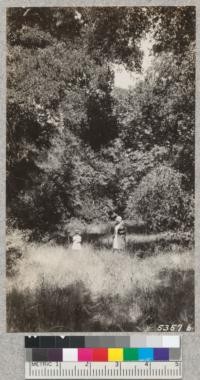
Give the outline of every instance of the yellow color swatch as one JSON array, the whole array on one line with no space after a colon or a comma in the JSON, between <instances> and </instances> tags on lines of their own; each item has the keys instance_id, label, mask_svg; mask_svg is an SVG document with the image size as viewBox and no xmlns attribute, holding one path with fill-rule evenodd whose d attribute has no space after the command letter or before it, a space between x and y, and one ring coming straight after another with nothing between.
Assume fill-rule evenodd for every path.
<instances>
[{"instance_id":1,"label":"yellow color swatch","mask_svg":"<svg viewBox=\"0 0 200 380\"><path fill-rule=\"evenodd\" d=\"M123 348L109 348L108 351L108 361L120 362L123 361Z\"/></svg>"}]
</instances>

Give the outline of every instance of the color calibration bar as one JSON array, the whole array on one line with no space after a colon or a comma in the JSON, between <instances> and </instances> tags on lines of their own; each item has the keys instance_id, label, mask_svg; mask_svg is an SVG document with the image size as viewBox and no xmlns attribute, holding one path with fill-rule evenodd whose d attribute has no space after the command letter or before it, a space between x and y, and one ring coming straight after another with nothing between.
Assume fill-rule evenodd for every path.
<instances>
[{"instance_id":1,"label":"color calibration bar","mask_svg":"<svg viewBox=\"0 0 200 380\"><path fill-rule=\"evenodd\" d=\"M26 361L29 362L115 362L138 361L181 361L181 348L69 348L65 349L55 348L34 348L32 349L26 349Z\"/></svg>"}]
</instances>

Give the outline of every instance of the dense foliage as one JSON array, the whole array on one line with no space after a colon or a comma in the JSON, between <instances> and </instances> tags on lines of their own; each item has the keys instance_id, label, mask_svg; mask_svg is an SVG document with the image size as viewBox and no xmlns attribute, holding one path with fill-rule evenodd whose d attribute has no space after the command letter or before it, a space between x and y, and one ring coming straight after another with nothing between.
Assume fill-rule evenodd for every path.
<instances>
[{"instance_id":1,"label":"dense foliage","mask_svg":"<svg viewBox=\"0 0 200 380\"><path fill-rule=\"evenodd\" d=\"M194 7L138 7L80 8L8 8L7 103L7 214L9 222L20 228L32 230L33 236L39 238L45 234L58 236L72 218L88 223L96 221L109 221L117 212L129 219L144 220L149 230L160 231L168 229L192 229L193 219L194 159L195 93L195 16ZM150 32L153 39L153 64L144 77L130 91L114 87L113 63L122 64L130 70L141 71L143 53L140 47L141 39Z\"/></svg>"}]
</instances>

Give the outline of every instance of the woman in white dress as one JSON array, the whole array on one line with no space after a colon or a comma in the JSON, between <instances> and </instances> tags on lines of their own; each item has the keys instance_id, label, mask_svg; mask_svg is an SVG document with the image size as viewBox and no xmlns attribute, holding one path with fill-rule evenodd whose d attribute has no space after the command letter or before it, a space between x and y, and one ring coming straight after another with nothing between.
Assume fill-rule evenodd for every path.
<instances>
[{"instance_id":1,"label":"woman in white dress","mask_svg":"<svg viewBox=\"0 0 200 380\"><path fill-rule=\"evenodd\" d=\"M113 250L116 251L121 252L125 251L126 247L126 231L124 223L120 215L116 217L116 222L114 230L113 243Z\"/></svg>"}]
</instances>

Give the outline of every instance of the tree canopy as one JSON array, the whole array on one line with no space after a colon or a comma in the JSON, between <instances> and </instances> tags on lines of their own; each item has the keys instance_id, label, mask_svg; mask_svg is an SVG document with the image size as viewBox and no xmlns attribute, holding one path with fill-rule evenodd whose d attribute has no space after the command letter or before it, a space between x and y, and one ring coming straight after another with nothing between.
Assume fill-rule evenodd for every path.
<instances>
[{"instance_id":1,"label":"tree canopy","mask_svg":"<svg viewBox=\"0 0 200 380\"><path fill-rule=\"evenodd\" d=\"M194 187L194 136L195 112L195 7L91 7L8 8L7 13L7 194L8 218L20 228L30 228L39 239L44 233L58 233L73 217L88 222L110 219L117 212L131 219L145 219L150 229L161 230L168 228L191 228L192 223L185 222L191 217L191 209ZM142 72L143 53L140 42L150 33L153 41L152 54L152 65L133 88L125 90L115 87L113 64L121 64L130 71ZM166 198L158 204L156 223L151 223L151 218L155 218L156 209L150 209L151 200L156 198L159 202L159 190L152 183L162 184L167 190ZM173 206L168 210L167 224L163 214L174 196ZM188 199L183 214L180 210L183 198ZM175 217L175 207L179 210ZM149 208L148 214L143 208Z\"/></svg>"}]
</instances>

